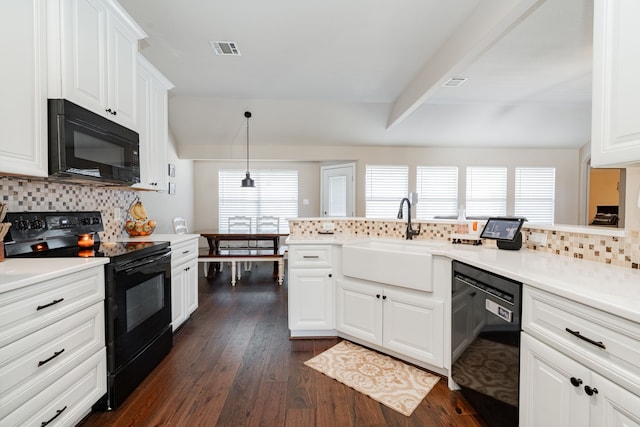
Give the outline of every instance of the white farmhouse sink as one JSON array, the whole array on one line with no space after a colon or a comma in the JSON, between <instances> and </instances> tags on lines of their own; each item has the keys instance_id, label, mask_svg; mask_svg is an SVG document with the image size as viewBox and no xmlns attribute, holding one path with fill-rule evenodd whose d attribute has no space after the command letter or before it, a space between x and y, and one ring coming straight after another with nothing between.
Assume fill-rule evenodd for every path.
<instances>
[{"instance_id":1,"label":"white farmhouse sink","mask_svg":"<svg viewBox=\"0 0 640 427\"><path fill-rule=\"evenodd\" d=\"M429 292L433 290L432 269L433 260L432 253L435 249L444 246L447 242L431 241L407 241L376 239L368 239L345 243L342 248L342 269L344 276L367 280L392 285L405 287Z\"/></svg>"}]
</instances>

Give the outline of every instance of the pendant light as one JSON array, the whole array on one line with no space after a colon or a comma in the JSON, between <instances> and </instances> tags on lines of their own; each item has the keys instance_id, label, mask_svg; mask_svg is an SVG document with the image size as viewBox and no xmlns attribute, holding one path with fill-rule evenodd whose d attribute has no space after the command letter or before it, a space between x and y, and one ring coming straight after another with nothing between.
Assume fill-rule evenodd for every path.
<instances>
[{"instance_id":1,"label":"pendant light","mask_svg":"<svg viewBox=\"0 0 640 427\"><path fill-rule=\"evenodd\" d=\"M249 166L249 119L251 116L251 112L247 111L243 114L247 120L246 121L247 130L246 133L247 157L247 162L246 177L242 180L241 187L244 188L251 188L255 187L254 180L250 177Z\"/></svg>"}]
</instances>

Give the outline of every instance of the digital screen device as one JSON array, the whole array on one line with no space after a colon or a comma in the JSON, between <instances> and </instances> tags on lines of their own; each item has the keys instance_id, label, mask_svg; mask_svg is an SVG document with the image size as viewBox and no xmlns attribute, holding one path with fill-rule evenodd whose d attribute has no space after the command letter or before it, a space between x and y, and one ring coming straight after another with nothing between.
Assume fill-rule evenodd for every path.
<instances>
[{"instance_id":1,"label":"digital screen device","mask_svg":"<svg viewBox=\"0 0 640 427\"><path fill-rule=\"evenodd\" d=\"M515 241L520 235L520 230L526 218L493 217L488 219L481 233L480 238L485 239L491 239L507 241Z\"/></svg>"}]
</instances>

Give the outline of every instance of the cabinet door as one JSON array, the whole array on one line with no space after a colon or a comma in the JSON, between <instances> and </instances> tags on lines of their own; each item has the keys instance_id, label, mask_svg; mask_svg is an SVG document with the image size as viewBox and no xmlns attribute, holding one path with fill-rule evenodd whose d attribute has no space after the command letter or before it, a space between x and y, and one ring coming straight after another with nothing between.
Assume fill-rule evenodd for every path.
<instances>
[{"instance_id":1,"label":"cabinet door","mask_svg":"<svg viewBox=\"0 0 640 427\"><path fill-rule=\"evenodd\" d=\"M188 317L198 308L198 277L197 273L198 263L197 259L193 259L186 264L185 269L184 276L185 298L185 316Z\"/></svg>"},{"instance_id":2,"label":"cabinet door","mask_svg":"<svg viewBox=\"0 0 640 427\"><path fill-rule=\"evenodd\" d=\"M289 330L331 330L335 328L334 311L334 282L331 269L289 269Z\"/></svg>"},{"instance_id":3,"label":"cabinet door","mask_svg":"<svg viewBox=\"0 0 640 427\"><path fill-rule=\"evenodd\" d=\"M640 121L637 116L640 106L640 85L637 80L640 73L640 28L637 24L637 18L640 14L640 3L636 0L600 0L594 2L593 86L592 97L592 166L601 166L640 163Z\"/></svg>"},{"instance_id":4,"label":"cabinet door","mask_svg":"<svg viewBox=\"0 0 640 427\"><path fill-rule=\"evenodd\" d=\"M139 129L136 122L136 72L137 68L138 42L135 33L120 18L110 11L107 14L106 28L107 36L107 62L108 66L107 75L107 110L111 110L112 119L126 127L135 130Z\"/></svg>"},{"instance_id":5,"label":"cabinet door","mask_svg":"<svg viewBox=\"0 0 640 427\"><path fill-rule=\"evenodd\" d=\"M186 320L187 316L185 308L185 279L184 264L179 265L179 266L172 268L171 281L172 327L174 333L180 325Z\"/></svg>"},{"instance_id":6,"label":"cabinet door","mask_svg":"<svg viewBox=\"0 0 640 427\"><path fill-rule=\"evenodd\" d=\"M168 135L168 123L167 92L172 86L142 55L138 55L137 89L137 119L140 141L140 154L141 182L134 187L139 188L166 191L167 185L167 157Z\"/></svg>"},{"instance_id":7,"label":"cabinet door","mask_svg":"<svg viewBox=\"0 0 640 427\"><path fill-rule=\"evenodd\" d=\"M640 427L640 397L631 393L625 389L596 373L592 373L592 377L589 385L597 389L598 393L590 397L593 401L591 416L591 427L605 426L610 427Z\"/></svg>"},{"instance_id":8,"label":"cabinet door","mask_svg":"<svg viewBox=\"0 0 640 427\"><path fill-rule=\"evenodd\" d=\"M106 115L107 96L106 89L107 85L106 42L106 8L103 2L99 0L71 0L60 2L62 19L61 26L62 46L60 50L62 57L61 71L62 87L62 93L56 95L67 99L101 115Z\"/></svg>"},{"instance_id":9,"label":"cabinet door","mask_svg":"<svg viewBox=\"0 0 640 427\"><path fill-rule=\"evenodd\" d=\"M444 305L442 301L435 300L419 293L397 289L383 288L383 346L387 348L428 363L438 367L443 367L444 357Z\"/></svg>"},{"instance_id":10,"label":"cabinet door","mask_svg":"<svg viewBox=\"0 0 640 427\"><path fill-rule=\"evenodd\" d=\"M382 345L382 288L375 286L344 280L337 280L337 291L336 304L337 308L336 329L339 331L364 340L373 344Z\"/></svg>"},{"instance_id":11,"label":"cabinet door","mask_svg":"<svg viewBox=\"0 0 640 427\"><path fill-rule=\"evenodd\" d=\"M584 390L584 386L590 382L590 371L578 363L525 333L521 333L521 357L519 419L519 425L530 427L576 427L589 425L589 400ZM578 385L572 385L572 381Z\"/></svg>"},{"instance_id":12,"label":"cabinet door","mask_svg":"<svg viewBox=\"0 0 640 427\"><path fill-rule=\"evenodd\" d=\"M0 100L0 127L2 134L0 141L0 174L18 174L34 176L48 176L46 135L47 111L46 28L46 6L44 0L22 0L6 6L0 15L0 52L5 63L0 69L0 77L4 83L2 96Z\"/></svg>"}]
</instances>

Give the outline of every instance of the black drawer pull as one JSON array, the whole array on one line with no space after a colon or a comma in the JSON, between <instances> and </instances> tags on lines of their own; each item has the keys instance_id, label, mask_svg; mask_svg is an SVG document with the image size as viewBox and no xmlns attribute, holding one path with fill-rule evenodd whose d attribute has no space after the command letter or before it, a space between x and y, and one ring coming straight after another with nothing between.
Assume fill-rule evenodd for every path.
<instances>
[{"instance_id":1,"label":"black drawer pull","mask_svg":"<svg viewBox=\"0 0 640 427\"><path fill-rule=\"evenodd\" d=\"M67 406L65 406L61 409L56 411L56 414L50 419L46 421L41 422L41 427L42 427L46 426L52 422L67 409Z\"/></svg>"},{"instance_id":2,"label":"black drawer pull","mask_svg":"<svg viewBox=\"0 0 640 427\"><path fill-rule=\"evenodd\" d=\"M191 251L189 250L185 251L183 251L182 254L184 255L189 253Z\"/></svg>"},{"instance_id":3,"label":"black drawer pull","mask_svg":"<svg viewBox=\"0 0 640 427\"><path fill-rule=\"evenodd\" d=\"M602 349L606 349L606 346L600 341L595 341L582 335L581 335L579 331L574 331L568 328L565 328L566 331L574 336L583 340L589 343Z\"/></svg>"},{"instance_id":4,"label":"black drawer pull","mask_svg":"<svg viewBox=\"0 0 640 427\"><path fill-rule=\"evenodd\" d=\"M317 259L320 257L317 255L304 255L303 258L306 259Z\"/></svg>"},{"instance_id":5,"label":"black drawer pull","mask_svg":"<svg viewBox=\"0 0 640 427\"><path fill-rule=\"evenodd\" d=\"M55 305L65 300L63 299L65 298L61 298L57 300L53 300L51 303L40 306L37 307L37 311L41 310L48 307Z\"/></svg>"},{"instance_id":6,"label":"black drawer pull","mask_svg":"<svg viewBox=\"0 0 640 427\"><path fill-rule=\"evenodd\" d=\"M62 350L55 352L54 353L52 356L45 360L41 361L38 362L38 367L39 367L47 363L53 359L57 357L65 351L64 347Z\"/></svg>"}]
</instances>

